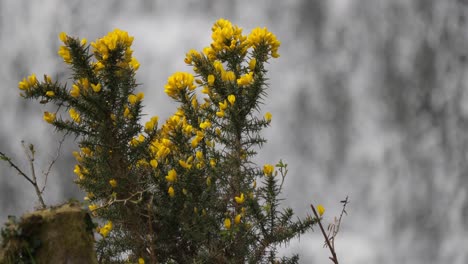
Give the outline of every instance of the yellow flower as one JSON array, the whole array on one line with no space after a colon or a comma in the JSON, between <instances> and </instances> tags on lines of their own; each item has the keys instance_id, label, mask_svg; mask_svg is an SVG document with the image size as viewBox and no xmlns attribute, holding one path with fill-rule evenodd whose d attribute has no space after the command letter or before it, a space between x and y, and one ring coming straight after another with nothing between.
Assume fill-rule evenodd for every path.
<instances>
[{"instance_id":1,"label":"yellow flower","mask_svg":"<svg viewBox=\"0 0 468 264\"><path fill-rule=\"evenodd\" d=\"M240 196L237 196L234 198L236 203L241 204L243 204L245 200L245 197L243 193L241 193Z\"/></svg>"},{"instance_id":2,"label":"yellow flower","mask_svg":"<svg viewBox=\"0 0 468 264\"><path fill-rule=\"evenodd\" d=\"M138 260L138 264L145 264L145 260L143 258L139 258Z\"/></svg>"},{"instance_id":3,"label":"yellow flower","mask_svg":"<svg viewBox=\"0 0 468 264\"><path fill-rule=\"evenodd\" d=\"M213 85L215 80L215 76L210 74L208 77L208 83L209 85Z\"/></svg>"},{"instance_id":4,"label":"yellow flower","mask_svg":"<svg viewBox=\"0 0 468 264\"><path fill-rule=\"evenodd\" d=\"M124 113L124 117L127 118L131 118L131 116L130 111L128 107L125 107Z\"/></svg>"},{"instance_id":5,"label":"yellow flower","mask_svg":"<svg viewBox=\"0 0 468 264\"><path fill-rule=\"evenodd\" d=\"M189 170L190 168L191 170L192 165L188 163L183 160L179 160L179 165L184 168Z\"/></svg>"},{"instance_id":6,"label":"yellow flower","mask_svg":"<svg viewBox=\"0 0 468 264\"><path fill-rule=\"evenodd\" d=\"M109 183L114 189L117 185L117 181L115 179L111 179L110 181L109 179Z\"/></svg>"},{"instance_id":7,"label":"yellow flower","mask_svg":"<svg viewBox=\"0 0 468 264\"><path fill-rule=\"evenodd\" d=\"M199 125L201 129L205 130L207 128L211 127L211 122L208 120L207 120L203 122Z\"/></svg>"},{"instance_id":8,"label":"yellow flower","mask_svg":"<svg viewBox=\"0 0 468 264\"><path fill-rule=\"evenodd\" d=\"M248 43L255 49L260 46L266 46L268 50L273 58L279 58L278 49L281 43L277 40L276 36L273 33L269 32L267 28L254 28L248 37Z\"/></svg>"},{"instance_id":9,"label":"yellow flower","mask_svg":"<svg viewBox=\"0 0 468 264\"><path fill-rule=\"evenodd\" d=\"M48 84L52 83L52 80L50 76L49 75L45 75L45 79L46 83L50 83Z\"/></svg>"},{"instance_id":10,"label":"yellow flower","mask_svg":"<svg viewBox=\"0 0 468 264\"><path fill-rule=\"evenodd\" d=\"M225 228L229 230L231 227L231 220L228 218L227 217L224 221L224 224Z\"/></svg>"},{"instance_id":11,"label":"yellow flower","mask_svg":"<svg viewBox=\"0 0 468 264\"><path fill-rule=\"evenodd\" d=\"M173 169L169 171L167 176L165 177L168 182L175 182L177 179L177 172Z\"/></svg>"},{"instance_id":12,"label":"yellow flower","mask_svg":"<svg viewBox=\"0 0 468 264\"><path fill-rule=\"evenodd\" d=\"M195 58L199 58L200 56L200 54L195 50L193 49L191 50L186 54L186 59L185 57L184 62L190 65L192 64L194 56Z\"/></svg>"},{"instance_id":13,"label":"yellow flower","mask_svg":"<svg viewBox=\"0 0 468 264\"><path fill-rule=\"evenodd\" d=\"M140 65L140 64L136 58L132 57L130 62L129 64L135 71L139 69Z\"/></svg>"},{"instance_id":14,"label":"yellow flower","mask_svg":"<svg viewBox=\"0 0 468 264\"><path fill-rule=\"evenodd\" d=\"M321 216L324 214L325 210L326 209L322 206L324 205L319 204L317 207L318 214Z\"/></svg>"},{"instance_id":15,"label":"yellow flower","mask_svg":"<svg viewBox=\"0 0 468 264\"><path fill-rule=\"evenodd\" d=\"M265 120L268 122L270 122L272 118L272 114L270 112L266 112L264 116Z\"/></svg>"},{"instance_id":16,"label":"yellow flower","mask_svg":"<svg viewBox=\"0 0 468 264\"><path fill-rule=\"evenodd\" d=\"M99 229L99 233L104 237L107 237L111 230L112 230L113 226L113 225L111 221L108 221L103 227Z\"/></svg>"},{"instance_id":17,"label":"yellow flower","mask_svg":"<svg viewBox=\"0 0 468 264\"><path fill-rule=\"evenodd\" d=\"M77 84L73 84L72 87L71 92L70 90L70 95L75 98L77 98L80 94L80 89L78 85Z\"/></svg>"},{"instance_id":18,"label":"yellow flower","mask_svg":"<svg viewBox=\"0 0 468 264\"><path fill-rule=\"evenodd\" d=\"M241 221L241 214L240 214L236 215L236 216L234 220L235 224L239 224Z\"/></svg>"},{"instance_id":19,"label":"yellow flower","mask_svg":"<svg viewBox=\"0 0 468 264\"><path fill-rule=\"evenodd\" d=\"M256 66L256 59L254 58L252 58L249 63L249 68L251 71L255 71L254 70Z\"/></svg>"},{"instance_id":20,"label":"yellow flower","mask_svg":"<svg viewBox=\"0 0 468 264\"><path fill-rule=\"evenodd\" d=\"M265 164L263 168L263 171L266 176L270 176L272 175L274 170L274 166L270 164Z\"/></svg>"},{"instance_id":21,"label":"yellow flower","mask_svg":"<svg viewBox=\"0 0 468 264\"><path fill-rule=\"evenodd\" d=\"M90 211L93 211L97 209L99 207L95 204L90 204L88 207Z\"/></svg>"},{"instance_id":22,"label":"yellow flower","mask_svg":"<svg viewBox=\"0 0 468 264\"><path fill-rule=\"evenodd\" d=\"M46 111L45 113L44 111L44 115L43 118L46 122L51 123L53 123L54 122L56 118L56 114L52 113Z\"/></svg>"},{"instance_id":23,"label":"yellow flower","mask_svg":"<svg viewBox=\"0 0 468 264\"><path fill-rule=\"evenodd\" d=\"M197 87L193 84L194 80L194 76L192 74L184 72L177 72L168 78L168 82L165 86L165 93L169 95L170 97L174 99L178 99L180 95L180 92L186 89L193 90Z\"/></svg>"},{"instance_id":24,"label":"yellow flower","mask_svg":"<svg viewBox=\"0 0 468 264\"><path fill-rule=\"evenodd\" d=\"M80 166L76 164L74 168L74 171L73 172L78 176L81 181L84 177L83 173L81 172L81 168Z\"/></svg>"},{"instance_id":25,"label":"yellow flower","mask_svg":"<svg viewBox=\"0 0 468 264\"><path fill-rule=\"evenodd\" d=\"M223 118L225 116L225 112L222 110L217 112L216 111L216 115L221 118Z\"/></svg>"},{"instance_id":26,"label":"yellow flower","mask_svg":"<svg viewBox=\"0 0 468 264\"><path fill-rule=\"evenodd\" d=\"M60 40L64 43L66 43L68 38L67 34L64 32L60 32L59 37Z\"/></svg>"},{"instance_id":27,"label":"yellow flower","mask_svg":"<svg viewBox=\"0 0 468 264\"><path fill-rule=\"evenodd\" d=\"M207 177L206 182L206 184L209 188L211 186L212 180L211 182L211 177Z\"/></svg>"},{"instance_id":28,"label":"yellow flower","mask_svg":"<svg viewBox=\"0 0 468 264\"><path fill-rule=\"evenodd\" d=\"M37 83L38 82L35 74L33 74L29 76L27 78L23 78L23 79L20 83L19 81L18 88L21 90L28 90L34 87Z\"/></svg>"},{"instance_id":29,"label":"yellow flower","mask_svg":"<svg viewBox=\"0 0 468 264\"><path fill-rule=\"evenodd\" d=\"M210 165L211 167L215 167L217 162L216 161L215 159L210 159Z\"/></svg>"},{"instance_id":30,"label":"yellow flower","mask_svg":"<svg viewBox=\"0 0 468 264\"><path fill-rule=\"evenodd\" d=\"M67 47L63 46L61 46L58 51L58 55L63 58L63 60L67 63L71 63L72 60L70 51Z\"/></svg>"},{"instance_id":31,"label":"yellow flower","mask_svg":"<svg viewBox=\"0 0 468 264\"><path fill-rule=\"evenodd\" d=\"M158 164L158 162L154 159L153 158L150 162L151 167L156 168L157 168Z\"/></svg>"},{"instance_id":32,"label":"yellow flower","mask_svg":"<svg viewBox=\"0 0 468 264\"><path fill-rule=\"evenodd\" d=\"M84 46L85 44L86 46L87 41L86 37L85 39L84 37L82 40L81 38L80 45Z\"/></svg>"},{"instance_id":33,"label":"yellow flower","mask_svg":"<svg viewBox=\"0 0 468 264\"><path fill-rule=\"evenodd\" d=\"M80 123L81 120L80 115L74 108L70 108L69 112L70 116L74 122L79 123Z\"/></svg>"},{"instance_id":34,"label":"yellow flower","mask_svg":"<svg viewBox=\"0 0 468 264\"><path fill-rule=\"evenodd\" d=\"M222 110L226 110L228 106L227 102L225 99L223 102L219 102L219 108Z\"/></svg>"},{"instance_id":35,"label":"yellow flower","mask_svg":"<svg viewBox=\"0 0 468 264\"><path fill-rule=\"evenodd\" d=\"M232 105L234 105L236 99L235 95L229 95L228 98L229 103Z\"/></svg>"},{"instance_id":36,"label":"yellow flower","mask_svg":"<svg viewBox=\"0 0 468 264\"><path fill-rule=\"evenodd\" d=\"M136 95L132 94L128 96L128 101L131 105L135 105L137 102L138 101Z\"/></svg>"},{"instance_id":37,"label":"yellow flower","mask_svg":"<svg viewBox=\"0 0 468 264\"><path fill-rule=\"evenodd\" d=\"M173 187L171 185L168 189L168 193L170 197L174 197L175 195L175 191Z\"/></svg>"},{"instance_id":38,"label":"yellow flower","mask_svg":"<svg viewBox=\"0 0 468 264\"><path fill-rule=\"evenodd\" d=\"M56 94L52 91L47 91L46 94L46 96L50 97L54 97L55 95Z\"/></svg>"},{"instance_id":39,"label":"yellow flower","mask_svg":"<svg viewBox=\"0 0 468 264\"><path fill-rule=\"evenodd\" d=\"M237 84L240 86L247 86L251 84L253 80L253 72L249 72L249 73L242 76L237 80Z\"/></svg>"},{"instance_id":40,"label":"yellow flower","mask_svg":"<svg viewBox=\"0 0 468 264\"><path fill-rule=\"evenodd\" d=\"M235 73L232 71L225 72L224 70L221 74L222 80L228 82L232 82L237 79L236 78Z\"/></svg>"},{"instance_id":41,"label":"yellow flower","mask_svg":"<svg viewBox=\"0 0 468 264\"><path fill-rule=\"evenodd\" d=\"M140 92L136 94L137 98L138 102L139 101L143 100L144 96L144 93L142 92Z\"/></svg>"},{"instance_id":42,"label":"yellow flower","mask_svg":"<svg viewBox=\"0 0 468 264\"><path fill-rule=\"evenodd\" d=\"M102 88L100 83L96 84L91 84L91 87L93 91L97 93L101 91L101 87Z\"/></svg>"}]
</instances>

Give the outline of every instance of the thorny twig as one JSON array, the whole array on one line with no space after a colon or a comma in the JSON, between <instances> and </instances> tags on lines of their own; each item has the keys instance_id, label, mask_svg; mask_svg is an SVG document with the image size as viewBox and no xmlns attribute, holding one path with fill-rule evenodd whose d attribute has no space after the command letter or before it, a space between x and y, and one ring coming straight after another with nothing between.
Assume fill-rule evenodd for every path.
<instances>
[{"instance_id":1,"label":"thorny twig","mask_svg":"<svg viewBox=\"0 0 468 264\"><path fill-rule=\"evenodd\" d=\"M349 202L348 197L347 195L346 199L341 201L342 205L343 203L343 208L341 212L340 216L338 220L335 218L335 223L328 226L328 229L329 233L327 234L324 229L319 216L315 208L311 203L311 206L312 210L315 216L318 220L318 223L322 233L325 239L325 246L329 246L328 247L332 255L332 256L328 258L334 263L337 264L339 263L336 255L334 243L336 235L338 234L340 227L341 221L343 214L347 214L346 210L346 206ZM331 236L329 235L332 234Z\"/></svg>"}]
</instances>

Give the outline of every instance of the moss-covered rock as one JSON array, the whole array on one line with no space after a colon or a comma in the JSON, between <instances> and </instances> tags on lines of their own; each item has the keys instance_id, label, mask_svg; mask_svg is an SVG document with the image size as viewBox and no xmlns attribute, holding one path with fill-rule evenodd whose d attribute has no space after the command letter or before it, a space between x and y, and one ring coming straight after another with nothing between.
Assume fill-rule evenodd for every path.
<instances>
[{"instance_id":1,"label":"moss-covered rock","mask_svg":"<svg viewBox=\"0 0 468 264\"><path fill-rule=\"evenodd\" d=\"M8 241L3 241L3 248L0 252L0 263L35 263L39 264L46 263L65 263L69 264L88 263L97 263L96 256L94 249L93 224L87 212L83 210L79 204L75 203L68 203L63 205L43 210L36 211L32 213L24 215L14 228L10 226L11 235Z\"/></svg>"}]
</instances>

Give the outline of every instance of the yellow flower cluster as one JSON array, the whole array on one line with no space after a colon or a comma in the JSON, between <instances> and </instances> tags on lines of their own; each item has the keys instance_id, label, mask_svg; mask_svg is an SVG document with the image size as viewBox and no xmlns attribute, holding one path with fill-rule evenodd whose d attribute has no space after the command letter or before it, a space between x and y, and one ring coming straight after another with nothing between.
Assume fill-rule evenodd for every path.
<instances>
[{"instance_id":1,"label":"yellow flower cluster","mask_svg":"<svg viewBox=\"0 0 468 264\"><path fill-rule=\"evenodd\" d=\"M271 176L273 174L274 170L274 166L270 164L265 164L263 168L263 171L266 176Z\"/></svg>"},{"instance_id":2,"label":"yellow flower cluster","mask_svg":"<svg viewBox=\"0 0 468 264\"><path fill-rule=\"evenodd\" d=\"M255 50L258 46L262 45L266 45L273 58L279 58L278 49L281 43L277 40L276 36L273 33L269 32L267 28L254 28L248 37L248 41L249 45L253 47Z\"/></svg>"},{"instance_id":3,"label":"yellow flower cluster","mask_svg":"<svg viewBox=\"0 0 468 264\"><path fill-rule=\"evenodd\" d=\"M47 112L44 112L43 118L46 122L51 123L53 123L54 122L56 118L56 114L55 113L51 113L46 111Z\"/></svg>"},{"instance_id":4,"label":"yellow flower cluster","mask_svg":"<svg viewBox=\"0 0 468 264\"><path fill-rule=\"evenodd\" d=\"M179 99L180 93L186 89L193 91L196 87L194 83L194 77L192 74L184 72L177 72L168 78L168 82L165 86L165 93L169 95L171 98L175 99Z\"/></svg>"},{"instance_id":5,"label":"yellow flower cluster","mask_svg":"<svg viewBox=\"0 0 468 264\"><path fill-rule=\"evenodd\" d=\"M319 216L322 216L324 214L325 210L326 209L322 206L324 205L319 204L317 207L317 209Z\"/></svg>"},{"instance_id":6,"label":"yellow flower cluster","mask_svg":"<svg viewBox=\"0 0 468 264\"><path fill-rule=\"evenodd\" d=\"M29 90L33 88L37 83L38 85L38 81L35 74L33 74L27 77L28 78L23 78L23 80L19 82L18 87L21 90Z\"/></svg>"},{"instance_id":7,"label":"yellow flower cluster","mask_svg":"<svg viewBox=\"0 0 468 264\"><path fill-rule=\"evenodd\" d=\"M70 116L74 122L79 123L81 122L81 118L79 113L73 108L72 107L69 111Z\"/></svg>"},{"instance_id":8,"label":"yellow flower cluster","mask_svg":"<svg viewBox=\"0 0 468 264\"><path fill-rule=\"evenodd\" d=\"M133 37L129 36L127 32L119 29L115 29L111 32L110 32L105 36L91 43L94 52L103 60L107 60L111 52L121 47L125 52L126 61L129 62L131 61L132 50L130 48L133 42Z\"/></svg>"},{"instance_id":9,"label":"yellow flower cluster","mask_svg":"<svg viewBox=\"0 0 468 264\"><path fill-rule=\"evenodd\" d=\"M225 19L220 19L216 21L212 28L212 37L211 35L213 41L209 47L205 48L204 52L207 57L211 60L215 59L217 54L224 51L229 51L240 50L241 55L244 55L248 49L247 38L246 36L242 35L242 28L237 27L232 25L231 22Z\"/></svg>"},{"instance_id":10,"label":"yellow flower cluster","mask_svg":"<svg viewBox=\"0 0 468 264\"><path fill-rule=\"evenodd\" d=\"M88 79L86 78L81 78L76 82L72 85L72 89L70 91L70 95L75 98L77 98L82 94L86 95L91 93L91 89L94 93L98 93L101 91L102 87L100 83L96 84L90 83Z\"/></svg>"},{"instance_id":11,"label":"yellow flower cluster","mask_svg":"<svg viewBox=\"0 0 468 264\"><path fill-rule=\"evenodd\" d=\"M113 227L113 223L110 221L108 221L103 227L99 228L98 232L104 237L107 237L110 232L111 231Z\"/></svg>"}]
</instances>

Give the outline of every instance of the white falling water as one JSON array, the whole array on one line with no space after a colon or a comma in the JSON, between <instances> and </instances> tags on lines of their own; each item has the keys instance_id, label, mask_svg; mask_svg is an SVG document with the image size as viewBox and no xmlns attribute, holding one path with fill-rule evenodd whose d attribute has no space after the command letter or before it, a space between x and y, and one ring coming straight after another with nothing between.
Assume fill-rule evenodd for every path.
<instances>
[{"instance_id":1,"label":"white falling water","mask_svg":"<svg viewBox=\"0 0 468 264\"><path fill-rule=\"evenodd\" d=\"M273 112L272 127L263 133L269 141L260 152L258 163L272 163L282 159L289 163L290 173L285 186L285 205L292 206L300 217L310 214L309 202L323 203L327 209L325 219L330 222L341 211L339 201L349 194L351 203L336 242L338 258L343 263L468 263L468 227L467 179L468 115L466 67L467 55L467 6L461 1L413 0L253 1L95 1L91 2L49 0L43 1L5 0L0 2L0 77L1 82L0 151L10 153L20 165L27 166L20 145L21 140L35 144L38 151L38 166L44 168L53 156L60 136L41 119L45 106L22 100L18 95L17 82L29 73L45 74L65 81L68 72L56 53L59 43L57 36L60 31L93 40L118 27L135 36L134 46L135 55L141 64L137 77L145 94L146 113L166 118L176 107L162 91L168 76L175 71L189 70L183 61L186 52L192 48L200 50L209 43L211 24L222 16L241 26L247 34L254 26L268 27L282 43L279 59L271 62L269 96L263 110ZM8 215L20 215L34 207L35 196L32 187L2 162L0 166L0 219L3 223ZM73 197L81 199L82 195L73 183L73 159L70 154L74 144L70 139L65 146L58 165L49 179L45 199L51 205ZM328 250L322 247L323 240L317 228L281 250L285 253L298 252L301 256L301 263L328 263Z\"/></svg>"}]
</instances>

